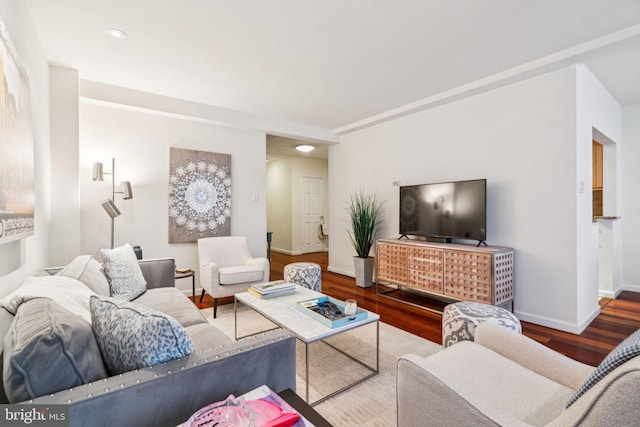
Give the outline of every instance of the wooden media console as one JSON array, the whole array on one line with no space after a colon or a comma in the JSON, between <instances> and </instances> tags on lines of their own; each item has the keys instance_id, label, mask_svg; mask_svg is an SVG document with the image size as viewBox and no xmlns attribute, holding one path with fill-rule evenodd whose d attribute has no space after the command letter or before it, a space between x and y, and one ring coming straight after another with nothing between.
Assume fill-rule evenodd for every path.
<instances>
[{"instance_id":1,"label":"wooden media console","mask_svg":"<svg viewBox=\"0 0 640 427\"><path fill-rule=\"evenodd\" d=\"M448 243L438 243L411 239L405 240L381 239L377 242L377 266L376 292L380 295L403 301L395 296L399 290L406 290L447 301L472 301L495 305L504 305L513 301L513 273L514 253L513 248L489 246L477 246Z\"/></svg>"}]
</instances>

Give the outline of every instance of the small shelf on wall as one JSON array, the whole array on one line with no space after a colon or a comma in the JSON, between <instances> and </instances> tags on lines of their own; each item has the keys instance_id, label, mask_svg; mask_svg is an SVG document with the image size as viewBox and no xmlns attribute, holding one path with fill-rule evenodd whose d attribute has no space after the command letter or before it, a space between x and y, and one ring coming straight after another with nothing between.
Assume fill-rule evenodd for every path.
<instances>
[{"instance_id":1,"label":"small shelf on wall","mask_svg":"<svg viewBox=\"0 0 640 427\"><path fill-rule=\"evenodd\" d=\"M594 216L593 218L593 222L605 220L614 220L621 219L621 217L619 216Z\"/></svg>"}]
</instances>

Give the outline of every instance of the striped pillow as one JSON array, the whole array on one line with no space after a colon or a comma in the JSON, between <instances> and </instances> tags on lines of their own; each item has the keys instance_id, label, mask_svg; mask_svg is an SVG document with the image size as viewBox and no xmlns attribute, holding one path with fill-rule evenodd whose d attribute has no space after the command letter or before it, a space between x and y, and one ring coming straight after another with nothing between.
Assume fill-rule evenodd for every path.
<instances>
[{"instance_id":1,"label":"striped pillow","mask_svg":"<svg viewBox=\"0 0 640 427\"><path fill-rule=\"evenodd\" d=\"M612 371L627 361L639 355L640 355L640 328L627 338L608 354L598 367L589 377L581 387L567 403L564 408L569 407L591 388Z\"/></svg>"}]
</instances>

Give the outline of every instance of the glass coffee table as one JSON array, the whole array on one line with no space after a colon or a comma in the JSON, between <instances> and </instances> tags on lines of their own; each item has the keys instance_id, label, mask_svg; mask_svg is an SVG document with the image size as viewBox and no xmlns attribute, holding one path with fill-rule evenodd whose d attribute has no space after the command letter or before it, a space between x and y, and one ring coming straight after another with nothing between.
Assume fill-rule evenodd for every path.
<instances>
[{"instance_id":1,"label":"glass coffee table","mask_svg":"<svg viewBox=\"0 0 640 427\"><path fill-rule=\"evenodd\" d=\"M296 309L296 302L318 298L325 295L303 287L296 286L296 290L293 294L267 299L260 299L246 292L235 294L234 303L234 323L236 340L243 337L238 336L238 311L239 304L247 306L280 327L289 331L304 344L305 352L305 364L306 402L313 406L338 394L378 374L379 370L379 315L368 310L366 319L351 322L343 326L333 328L324 325L318 321ZM331 347L368 370L369 374L313 402L309 402L309 368L310 348L311 344L322 341ZM375 322L375 366L373 367L329 343L325 339Z\"/></svg>"}]
</instances>

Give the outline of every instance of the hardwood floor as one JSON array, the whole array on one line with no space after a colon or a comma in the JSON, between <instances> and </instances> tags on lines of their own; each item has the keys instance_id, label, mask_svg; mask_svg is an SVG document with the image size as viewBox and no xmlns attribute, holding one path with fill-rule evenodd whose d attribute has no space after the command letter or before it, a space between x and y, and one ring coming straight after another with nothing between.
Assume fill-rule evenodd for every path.
<instances>
[{"instance_id":1,"label":"hardwood floor","mask_svg":"<svg viewBox=\"0 0 640 427\"><path fill-rule=\"evenodd\" d=\"M595 366L619 343L640 327L640 295L633 292L622 292L617 299L602 298L600 302L602 311L580 336L522 321L524 334L549 347L576 360ZM353 278L327 271L328 253L315 253L298 256L293 256L272 252L271 273L271 280L283 279L284 266L293 262L313 262L322 266L322 289L324 293L342 300L352 298L357 300L359 306L379 314L382 321L437 343L441 343L441 315L387 298L376 294L375 288L361 288L356 286ZM213 306L213 299L206 294L203 302L198 304L201 308ZM221 299L220 304L233 303L233 297ZM442 307L443 303L436 301L430 303Z\"/></svg>"}]
</instances>

